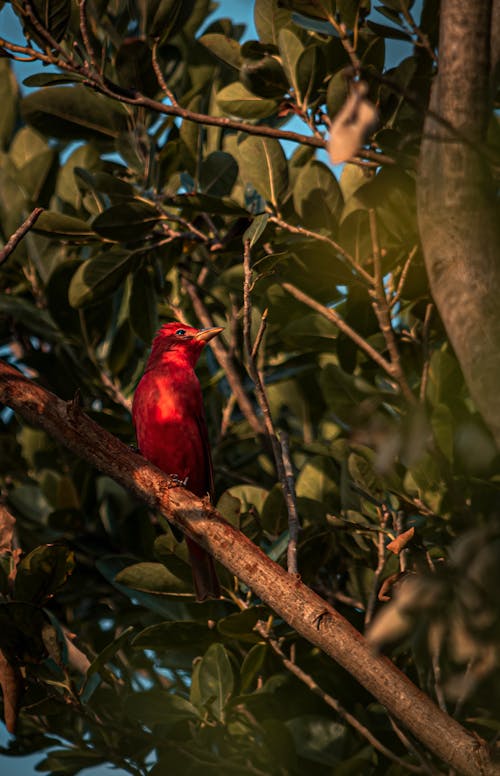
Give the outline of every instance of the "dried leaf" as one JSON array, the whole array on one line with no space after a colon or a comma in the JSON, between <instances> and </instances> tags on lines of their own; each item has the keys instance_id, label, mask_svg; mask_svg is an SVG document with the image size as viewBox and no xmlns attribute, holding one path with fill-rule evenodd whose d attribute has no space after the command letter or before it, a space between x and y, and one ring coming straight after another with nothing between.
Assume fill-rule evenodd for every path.
<instances>
[{"instance_id":1,"label":"dried leaf","mask_svg":"<svg viewBox=\"0 0 500 776\"><path fill-rule=\"evenodd\" d=\"M0 554L4 554L10 552L12 548L12 544L14 528L16 521L4 505L0 503Z\"/></svg>"},{"instance_id":2,"label":"dried leaf","mask_svg":"<svg viewBox=\"0 0 500 776\"><path fill-rule=\"evenodd\" d=\"M375 106L365 97L368 88L366 83L361 81L351 84L351 91L344 104L337 114L330 128L330 137L328 143L328 150L330 158L333 164L339 164L347 161L353 157L364 143L369 133L374 130L378 122L378 112Z\"/></svg>"},{"instance_id":3,"label":"dried leaf","mask_svg":"<svg viewBox=\"0 0 500 776\"><path fill-rule=\"evenodd\" d=\"M392 593L388 596L388 591L397 583L403 574L402 572L398 572L391 575L384 580L379 591L378 596L378 600L385 602L390 601L392 597Z\"/></svg>"},{"instance_id":4,"label":"dried leaf","mask_svg":"<svg viewBox=\"0 0 500 776\"><path fill-rule=\"evenodd\" d=\"M412 527L400 534L393 540L387 544L386 548L392 552L397 555L406 548L406 546L410 543L414 536L415 529L412 525Z\"/></svg>"},{"instance_id":5,"label":"dried leaf","mask_svg":"<svg viewBox=\"0 0 500 776\"><path fill-rule=\"evenodd\" d=\"M6 727L9 733L14 734L17 721L20 697L22 690L22 680L19 668L8 661L4 653L0 649L0 686L2 690L3 697L4 719Z\"/></svg>"}]
</instances>

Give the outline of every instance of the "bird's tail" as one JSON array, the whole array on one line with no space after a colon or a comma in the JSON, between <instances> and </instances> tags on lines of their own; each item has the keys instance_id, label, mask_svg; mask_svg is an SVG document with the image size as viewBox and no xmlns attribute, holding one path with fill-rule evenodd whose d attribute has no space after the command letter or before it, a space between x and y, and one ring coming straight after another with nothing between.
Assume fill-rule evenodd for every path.
<instances>
[{"instance_id":1,"label":"bird's tail","mask_svg":"<svg viewBox=\"0 0 500 776\"><path fill-rule=\"evenodd\" d=\"M193 580L196 598L200 602L210 598L218 598L221 594L220 587L213 558L201 547L194 541L186 537L187 544L192 570Z\"/></svg>"}]
</instances>

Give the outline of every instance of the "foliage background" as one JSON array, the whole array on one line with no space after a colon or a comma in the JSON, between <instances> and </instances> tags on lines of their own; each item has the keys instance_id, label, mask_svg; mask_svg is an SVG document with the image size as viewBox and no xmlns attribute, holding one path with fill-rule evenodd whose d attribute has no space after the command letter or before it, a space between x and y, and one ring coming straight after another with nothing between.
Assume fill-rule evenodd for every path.
<instances>
[{"instance_id":1,"label":"foliage background","mask_svg":"<svg viewBox=\"0 0 500 776\"><path fill-rule=\"evenodd\" d=\"M36 204L47 210L0 271L0 331L2 354L66 400L80 390L85 410L107 429L133 444L129 403L157 325L173 318L225 326L224 354L209 351L199 368L214 451L218 509L276 560L286 562L287 512L267 436L255 434L261 417L252 393L242 336L243 233L252 241L252 337L267 309L267 326L258 357L275 426L289 435L300 519L299 566L302 579L336 605L361 632L375 616L374 637L411 678L456 717L487 739L498 733L498 458L493 441L470 398L428 290L416 222L415 171L437 37L438 3L428 0L412 11L429 43L409 49L407 57L388 65L387 52L393 40L418 41L398 3L386 0L377 18L358 16L357 54L381 120L371 148L395 161L378 167L365 157L344 166L338 180L312 147L300 145L286 157L279 142L165 117L100 96L81 83L58 83L41 67L27 82L37 90L21 98L8 58L0 59L1 103L0 225L4 242ZM11 757L52 747L39 769L66 775L99 763L112 763L131 773L273 773L397 774L436 763L400 738L383 710L342 670L276 620L271 625L283 651L394 754L388 759L285 667L279 654L254 626L272 614L220 568L227 595L223 601L194 604L183 543L125 491L4 410L2 414L1 481L3 504L16 519L15 545L4 549L1 568L3 649L24 665L26 690L17 735L2 751ZM283 128L301 121L305 133L325 131L324 114L334 117L345 99L344 69L352 63L338 35L313 18L308 3L291 4L306 15L296 17L269 0L254 3L259 43L240 48L236 14L203 27L210 3L183 4L189 11L179 20L175 3L134 5L94 3L90 35L96 48L106 40L105 75L123 88L136 87L149 97L164 98L151 64L151 47L158 38L158 62L179 103L190 110ZM227 364L234 379L251 399L251 414L241 412L228 379ZM76 5L71 5L64 41L82 40ZM390 551L386 543L412 528L415 534L401 551ZM355 3L336 3L349 28L356 26ZM301 302L283 283L306 295ZM69 5L61 2L54 26ZM388 602L376 599L383 585Z\"/></svg>"}]
</instances>

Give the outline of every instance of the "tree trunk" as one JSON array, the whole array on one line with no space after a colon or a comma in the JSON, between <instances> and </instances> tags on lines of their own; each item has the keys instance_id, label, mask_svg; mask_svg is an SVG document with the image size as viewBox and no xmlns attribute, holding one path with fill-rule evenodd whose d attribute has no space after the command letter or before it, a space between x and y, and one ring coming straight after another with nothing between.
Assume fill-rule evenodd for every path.
<instances>
[{"instance_id":1,"label":"tree trunk","mask_svg":"<svg viewBox=\"0 0 500 776\"><path fill-rule=\"evenodd\" d=\"M419 227L431 291L453 347L459 360L472 397L500 448L500 297L499 224L493 184L490 173L485 143L488 124L491 114L491 73L498 66L500 13L497 0L442 0L439 51L439 69L432 89L430 107L448 126L429 115L425 122L417 186Z\"/></svg>"}]
</instances>

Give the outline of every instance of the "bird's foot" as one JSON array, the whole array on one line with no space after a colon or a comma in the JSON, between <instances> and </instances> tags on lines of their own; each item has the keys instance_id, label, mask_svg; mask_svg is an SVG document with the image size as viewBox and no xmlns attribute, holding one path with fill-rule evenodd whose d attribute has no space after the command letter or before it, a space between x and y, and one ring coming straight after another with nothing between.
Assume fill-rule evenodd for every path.
<instances>
[{"instance_id":1,"label":"bird's foot","mask_svg":"<svg viewBox=\"0 0 500 776\"><path fill-rule=\"evenodd\" d=\"M171 488L182 486L183 487L187 487L189 477L187 476L183 479L178 476L180 475L173 473L168 475L172 482L170 483L168 487Z\"/></svg>"}]
</instances>

